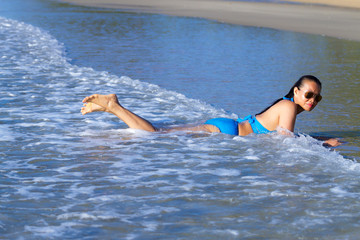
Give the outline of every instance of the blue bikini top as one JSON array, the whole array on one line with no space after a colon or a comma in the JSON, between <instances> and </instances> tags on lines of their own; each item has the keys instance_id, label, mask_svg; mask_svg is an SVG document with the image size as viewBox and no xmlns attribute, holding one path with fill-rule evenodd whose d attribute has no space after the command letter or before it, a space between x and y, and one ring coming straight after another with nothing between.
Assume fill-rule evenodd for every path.
<instances>
[{"instance_id":1,"label":"blue bikini top","mask_svg":"<svg viewBox=\"0 0 360 240\"><path fill-rule=\"evenodd\" d=\"M283 97L284 100L289 100L293 102L294 102L294 99L292 98Z\"/></svg>"}]
</instances>

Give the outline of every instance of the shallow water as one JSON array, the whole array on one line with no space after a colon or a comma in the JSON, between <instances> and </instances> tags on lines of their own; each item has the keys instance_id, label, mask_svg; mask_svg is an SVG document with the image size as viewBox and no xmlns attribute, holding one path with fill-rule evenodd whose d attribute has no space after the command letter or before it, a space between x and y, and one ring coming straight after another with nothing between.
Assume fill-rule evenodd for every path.
<instances>
[{"instance_id":1,"label":"shallow water","mask_svg":"<svg viewBox=\"0 0 360 240\"><path fill-rule=\"evenodd\" d=\"M222 24L205 20L132 13L84 8L44 1L18 1L0 3L0 60L0 88L1 96L0 129L1 136L0 201L0 237L7 239L59 239L68 238L95 239L101 237L107 239L238 239L307 239L311 238L355 239L359 234L359 123L358 76L359 43L316 36ZM314 112L298 117L297 130L301 133L342 137L347 143L335 150L322 147L320 142L305 134L292 138L274 135L237 137L220 134L184 133L153 134L129 129L115 117L107 114L95 113L85 117L80 116L81 98L95 92L116 93L122 103L158 126L165 126L201 122L211 117L220 116L236 117L259 111L273 100L285 93L298 76L305 73L316 74L324 83L324 99Z\"/></svg>"}]
</instances>

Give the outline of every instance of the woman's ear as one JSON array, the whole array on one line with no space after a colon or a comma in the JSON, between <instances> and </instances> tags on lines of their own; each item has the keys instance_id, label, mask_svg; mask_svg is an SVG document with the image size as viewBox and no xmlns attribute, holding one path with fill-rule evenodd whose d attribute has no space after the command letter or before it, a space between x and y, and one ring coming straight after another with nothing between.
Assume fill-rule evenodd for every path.
<instances>
[{"instance_id":1,"label":"woman's ear","mask_svg":"<svg viewBox=\"0 0 360 240\"><path fill-rule=\"evenodd\" d=\"M299 88L298 87L294 87L294 91L293 89L294 93L293 91L294 95L295 96L298 94L299 90Z\"/></svg>"}]
</instances>

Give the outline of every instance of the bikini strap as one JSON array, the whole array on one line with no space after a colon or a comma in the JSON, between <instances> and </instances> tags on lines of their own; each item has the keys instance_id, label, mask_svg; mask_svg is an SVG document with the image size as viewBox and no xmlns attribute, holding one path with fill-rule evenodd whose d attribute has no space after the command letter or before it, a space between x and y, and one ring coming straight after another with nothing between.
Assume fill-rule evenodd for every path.
<instances>
[{"instance_id":1,"label":"bikini strap","mask_svg":"<svg viewBox=\"0 0 360 240\"><path fill-rule=\"evenodd\" d=\"M254 121L255 121L253 116L251 115L249 115L244 118L238 118L237 121L238 122L240 123L245 121L249 121L250 124L254 123Z\"/></svg>"},{"instance_id":2,"label":"bikini strap","mask_svg":"<svg viewBox=\"0 0 360 240\"><path fill-rule=\"evenodd\" d=\"M288 100L294 102L294 99L292 98L283 97L284 100Z\"/></svg>"}]
</instances>

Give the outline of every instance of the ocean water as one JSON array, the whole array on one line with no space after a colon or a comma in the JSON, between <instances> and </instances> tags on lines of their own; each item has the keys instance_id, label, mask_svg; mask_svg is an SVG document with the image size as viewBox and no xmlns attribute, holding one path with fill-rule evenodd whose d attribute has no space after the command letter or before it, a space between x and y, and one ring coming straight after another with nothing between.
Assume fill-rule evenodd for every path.
<instances>
[{"instance_id":1,"label":"ocean water","mask_svg":"<svg viewBox=\"0 0 360 240\"><path fill-rule=\"evenodd\" d=\"M294 239L356 239L360 233L359 96L358 68L360 43L304 34L223 24L205 20L77 7L52 1L16 0L0 2L0 84L1 100L0 123L0 239ZM260 111L275 99L284 95L301 74L315 74L324 82L323 100L313 112L299 116L296 130L300 137L292 138L274 134L242 137L217 134L177 132L169 133L150 133L128 128L114 116L106 113L94 113L84 116L80 114L82 98L93 93L116 93L122 104L160 127L199 123L216 116L241 117ZM326 148L310 135L339 137L346 143L335 149Z\"/></svg>"}]
</instances>

